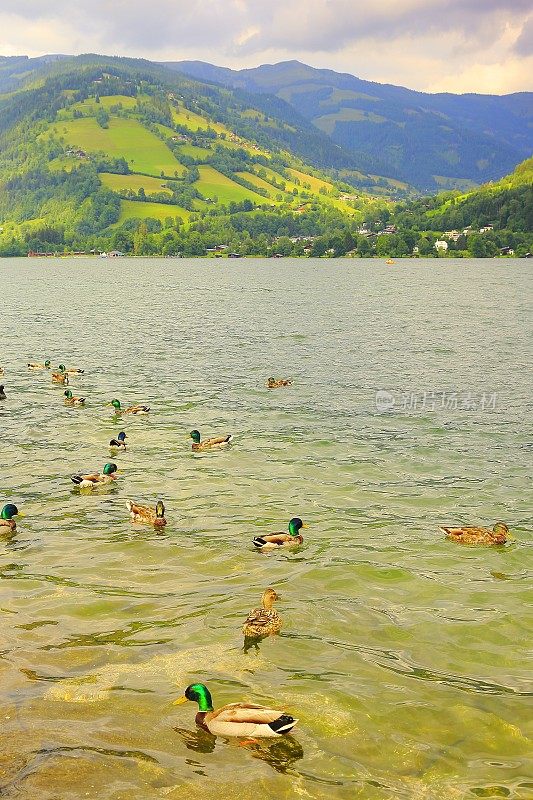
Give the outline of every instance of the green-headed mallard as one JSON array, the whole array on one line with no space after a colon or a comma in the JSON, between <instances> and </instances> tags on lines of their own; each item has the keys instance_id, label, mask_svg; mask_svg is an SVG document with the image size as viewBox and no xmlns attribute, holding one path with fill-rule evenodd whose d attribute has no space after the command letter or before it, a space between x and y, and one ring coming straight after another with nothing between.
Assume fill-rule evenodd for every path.
<instances>
[{"instance_id":1,"label":"green-headed mallard","mask_svg":"<svg viewBox=\"0 0 533 800\"><path fill-rule=\"evenodd\" d=\"M51 360L47 360L43 363L35 362L31 362L27 365L30 370L37 370L50 369L51 367Z\"/></svg>"},{"instance_id":2,"label":"green-headed mallard","mask_svg":"<svg viewBox=\"0 0 533 800\"><path fill-rule=\"evenodd\" d=\"M125 408L127 409L122 409L120 401L118 399L114 399L111 403L115 410L116 414L122 413L135 415L139 415L146 414L150 411L150 407L146 405L136 405Z\"/></svg>"},{"instance_id":3,"label":"green-headed mallard","mask_svg":"<svg viewBox=\"0 0 533 800\"><path fill-rule=\"evenodd\" d=\"M71 406L83 406L85 403L85 398L73 396L73 392L69 389L64 392L65 400L65 404Z\"/></svg>"},{"instance_id":4,"label":"green-headed mallard","mask_svg":"<svg viewBox=\"0 0 533 800\"><path fill-rule=\"evenodd\" d=\"M115 449L119 449L126 450L126 442L127 434L122 430L118 435L116 439L114 437L109 443L110 448Z\"/></svg>"},{"instance_id":5,"label":"green-headed mallard","mask_svg":"<svg viewBox=\"0 0 533 800\"><path fill-rule=\"evenodd\" d=\"M167 523L165 516L165 507L162 501L157 501L155 508L138 504L130 500L126 500L126 506L130 513L131 521L133 522L149 524L157 528L164 527Z\"/></svg>"},{"instance_id":6,"label":"green-headed mallard","mask_svg":"<svg viewBox=\"0 0 533 800\"><path fill-rule=\"evenodd\" d=\"M509 537L509 528L504 522L497 522L492 529L474 526L454 527L449 527L441 526L440 529L445 533L448 538L460 543L473 544L504 545Z\"/></svg>"},{"instance_id":7,"label":"green-headed mallard","mask_svg":"<svg viewBox=\"0 0 533 800\"><path fill-rule=\"evenodd\" d=\"M92 488L96 486L107 484L115 480L118 473L118 468L116 464L112 463L107 463L104 467L102 473L96 473L84 475L80 474L71 476L72 482L81 488Z\"/></svg>"},{"instance_id":8,"label":"green-headed mallard","mask_svg":"<svg viewBox=\"0 0 533 800\"><path fill-rule=\"evenodd\" d=\"M4 385L0 385L0 400L4 400L8 398L7 397L4 390Z\"/></svg>"},{"instance_id":9,"label":"green-headed mallard","mask_svg":"<svg viewBox=\"0 0 533 800\"><path fill-rule=\"evenodd\" d=\"M199 451L222 448L228 445L232 440L233 436L229 435L220 437L212 437L202 441L200 433L197 429L190 432L190 437L193 441L192 448L193 451Z\"/></svg>"},{"instance_id":10,"label":"green-headed mallard","mask_svg":"<svg viewBox=\"0 0 533 800\"><path fill-rule=\"evenodd\" d=\"M292 385L292 379L276 379L270 376L266 383L267 388L274 389L288 386Z\"/></svg>"},{"instance_id":11,"label":"green-headed mallard","mask_svg":"<svg viewBox=\"0 0 533 800\"><path fill-rule=\"evenodd\" d=\"M253 538L253 543L258 549L265 550L281 547L300 545L303 541L303 537L300 533L300 530L307 527L300 518L292 518L289 523L288 528L288 533L282 532Z\"/></svg>"},{"instance_id":12,"label":"green-headed mallard","mask_svg":"<svg viewBox=\"0 0 533 800\"><path fill-rule=\"evenodd\" d=\"M63 364L60 364L57 371L53 371L51 376L52 378L52 382L65 385L69 385L69 379Z\"/></svg>"},{"instance_id":13,"label":"green-headed mallard","mask_svg":"<svg viewBox=\"0 0 533 800\"><path fill-rule=\"evenodd\" d=\"M262 638L279 632L282 626L282 621L280 617L273 607L274 602L280 599L279 595L271 588L267 588L263 593L261 599L261 607L253 609L248 616L243 626L242 631L246 638Z\"/></svg>"},{"instance_id":14,"label":"green-headed mallard","mask_svg":"<svg viewBox=\"0 0 533 800\"><path fill-rule=\"evenodd\" d=\"M17 505L11 504L5 504L0 513L0 534L8 532L12 532L16 530L16 523L14 517L21 517L25 516L18 510Z\"/></svg>"},{"instance_id":15,"label":"green-headed mallard","mask_svg":"<svg viewBox=\"0 0 533 800\"><path fill-rule=\"evenodd\" d=\"M278 710L258 705L243 703L231 703L214 711L210 692L204 684L196 683L188 686L185 691L184 696L173 702L176 706L189 700L198 703L198 712L195 719L197 725L213 734L228 737L251 737L272 738L281 736L290 732L299 720Z\"/></svg>"}]
</instances>

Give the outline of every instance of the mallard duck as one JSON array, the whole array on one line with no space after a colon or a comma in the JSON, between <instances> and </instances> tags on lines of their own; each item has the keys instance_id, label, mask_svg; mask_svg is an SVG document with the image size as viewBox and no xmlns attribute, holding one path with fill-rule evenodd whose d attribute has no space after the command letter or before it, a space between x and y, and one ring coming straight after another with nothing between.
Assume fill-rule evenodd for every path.
<instances>
[{"instance_id":1,"label":"mallard duck","mask_svg":"<svg viewBox=\"0 0 533 800\"><path fill-rule=\"evenodd\" d=\"M303 542L303 536L298 532L303 528L309 527L299 518L292 518L289 523L288 528L288 533L277 533L253 538L253 544L259 549L264 550L282 547L298 545Z\"/></svg>"},{"instance_id":2,"label":"mallard duck","mask_svg":"<svg viewBox=\"0 0 533 800\"><path fill-rule=\"evenodd\" d=\"M135 522L148 524L158 528L164 527L167 523L165 516L165 507L162 501L157 502L155 509L147 506L137 504L127 499L126 505L130 513L131 521Z\"/></svg>"},{"instance_id":3,"label":"mallard duck","mask_svg":"<svg viewBox=\"0 0 533 800\"><path fill-rule=\"evenodd\" d=\"M113 438L109 443L109 446L114 449L121 449L126 450L126 442L127 434L123 431L118 434L117 439Z\"/></svg>"},{"instance_id":4,"label":"mallard duck","mask_svg":"<svg viewBox=\"0 0 533 800\"><path fill-rule=\"evenodd\" d=\"M271 588L267 588L262 594L261 603L261 607L253 609L248 616L242 628L243 633L246 638L262 638L279 632L282 626L282 621L280 617L273 607L274 602L280 599L279 595Z\"/></svg>"},{"instance_id":5,"label":"mallard duck","mask_svg":"<svg viewBox=\"0 0 533 800\"><path fill-rule=\"evenodd\" d=\"M284 387L292 385L292 379L276 379L270 376L266 383L267 388L272 389Z\"/></svg>"},{"instance_id":6,"label":"mallard duck","mask_svg":"<svg viewBox=\"0 0 533 800\"><path fill-rule=\"evenodd\" d=\"M51 367L51 360L47 360L43 363L35 362L31 362L27 365L30 370L37 370L50 369Z\"/></svg>"},{"instance_id":7,"label":"mallard duck","mask_svg":"<svg viewBox=\"0 0 533 800\"><path fill-rule=\"evenodd\" d=\"M52 382L65 385L69 385L69 379L65 369L64 365L60 364L57 371L52 371Z\"/></svg>"},{"instance_id":8,"label":"mallard duck","mask_svg":"<svg viewBox=\"0 0 533 800\"><path fill-rule=\"evenodd\" d=\"M127 409L122 409L120 401L115 399L110 403L115 409L115 413L122 413L136 415L146 414L150 411L150 407L143 405L136 405L125 408Z\"/></svg>"},{"instance_id":9,"label":"mallard duck","mask_svg":"<svg viewBox=\"0 0 533 800\"><path fill-rule=\"evenodd\" d=\"M83 406L85 403L85 398L73 396L71 389L64 391L65 400L65 404L71 406Z\"/></svg>"},{"instance_id":10,"label":"mallard duck","mask_svg":"<svg viewBox=\"0 0 533 800\"><path fill-rule=\"evenodd\" d=\"M276 709L245 703L231 703L214 711L210 692L204 684L196 683L188 686L185 691L184 696L173 702L176 706L189 700L198 703L199 710L195 718L196 724L214 735L219 735L227 737L253 737L270 738L279 737L290 732L299 720Z\"/></svg>"},{"instance_id":11,"label":"mallard duck","mask_svg":"<svg viewBox=\"0 0 533 800\"><path fill-rule=\"evenodd\" d=\"M192 430L189 437L193 439L192 450L194 451L198 451L221 448L227 446L232 440L233 436L229 435L221 437L214 437L201 441L201 436L199 430Z\"/></svg>"},{"instance_id":12,"label":"mallard duck","mask_svg":"<svg viewBox=\"0 0 533 800\"><path fill-rule=\"evenodd\" d=\"M497 522L492 529L482 527L472 526L456 527L458 528L441 526L440 529L446 534L447 538L451 539L455 541L470 544L476 544L501 545L505 544L509 536L509 528L504 522Z\"/></svg>"},{"instance_id":13,"label":"mallard duck","mask_svg":"<svg viewBox=\"0 0 533 800\"><path fill-rule=\"evenodd\" d=\"M0 385L0 400L4 400L8 398L7 397L4 390L4 385Z\"/></svg>"},{"instance_id":14,"label":"mallard duck","mask_svg":"<svg viewBox=\"0 0 533 800\"><path fill-rule=\"evenodd\" d=\"M104 466L102 474L96 473L84 475L79 474L71 476L72 482L81 488L92 488L95 486L107 484L115 480L118 473L118 468L116 464L112 463L108 463Z\"/></svg>"},{"instance_id":15,"label":"mallard duck","mask_svg":"<svg viewBox=\"0 0 533 800\"><path fill-rule=\"evenodd\" d=\"M75 368L69 368L65 370L69 375L79 375L84 374L84 370L83 369Z\"/></svg>"},{"instance_id":16,"label":"mallard duck","mask_svg":"<svg viewBox=\"0 0 533 800\"><path fill-rule=\"evenodd\" d=\"M12 532L16 530L16 523L13 517L22 517L24 516L18 509L16 505L12 504L5 504L0 513L0 534L8 532Z\"/></svg>"}]
</instances>

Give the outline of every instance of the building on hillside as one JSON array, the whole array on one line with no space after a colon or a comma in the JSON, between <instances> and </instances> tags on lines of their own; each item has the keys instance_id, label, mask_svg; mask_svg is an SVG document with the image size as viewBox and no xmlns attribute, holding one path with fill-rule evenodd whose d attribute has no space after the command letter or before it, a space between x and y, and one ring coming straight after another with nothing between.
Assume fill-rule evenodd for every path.
<instances>
[{"instance_id":1,"label":"building on hillside","mask_svg":"<svg viewBox=\"0 0 533 800\"><path fill-rule=\"evenodd\" d=\"M437 251L447 252L448 248L448 242L444 240L437 240L434 246Z\"/></svg>"},{"instance_id":2,"label":"building on hillside","mask_svg":"<svg viewBox=\"0 0 533 800\"><path fill-rule=\"evenodd\" d=\"M513 256L515 254L513 248L509 246L505 246L500 249L500 254L503 255Z\"/></svg>"},{"instance_id":3,"label":"building on hillside","mask_svg":"<svg viewBox=\"0 0 533 800\"><path fill-rule=\"evenodd\" d=\"M457 242L461 235L462 235L459 231L455 230L450 230L452 231L447 231L443 234L443 238L456 242Z\"/></svg>"},{"instance_id":4,"label":"building on hillside","mask_svg":"<svg viewBox=\"0 0 533 800\"><path fill-rule=\"evenodd\" d=\"M487 225L483 227L482 226L479 230L480 235L481 234L492 231L494 226L492 225Z\"/></svg>"}]
</instances>

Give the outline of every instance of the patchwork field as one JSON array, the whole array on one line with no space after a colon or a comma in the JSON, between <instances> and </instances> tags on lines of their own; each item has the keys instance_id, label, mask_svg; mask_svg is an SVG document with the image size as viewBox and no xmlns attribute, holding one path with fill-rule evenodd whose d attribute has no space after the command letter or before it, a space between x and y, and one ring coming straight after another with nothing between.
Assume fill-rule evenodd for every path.
<instances>
[{"instance_id":1,"label":"patchwork field","mask_svg":"<svg viewBox=\"0 0 533 800\"><path fill-rule=\"evenodd\" d=\"M268 199L261 196L236 183L215 169L209 166L199 166L200 178L194 185L203 196L212 200L216 197L220 203L240 202L247 199L257 203L270 203Z\"/></svg>"},{"instance_id":2,"label":"patchwork field","mask_svg":"<svg viewBox=\"0 0 533 800\"><path fill-rule=\"evenodd\" d=\"M293 178L297 178L300 182L302 188L304 184L308 184L312 192L318 193L320 189L324 189L329 192L335 188L331 183L299 171L295 169L290 168L286 170Z\"/></svg>"},{"instance_id":3,"label":"patchwork field","mask_svg":"<svg viewBox=\"0 0 533 800\"><path fill-rule=\"evenodd\" d=\"M169 177L174 177L174 173L183 174L183 167L176 159L164 142L163 142L136 120L115 117L110 120L108 129L100 127L94 118L84 118L65 121L55 124L51 129L57 137L63 137L67 143L89 152L103 151L112 157L125 157L132 171L158 176L162 172Z\"/></svg>"},{"instance_id":4,"label":"patchwork field","mask_svg":"<svg viewBox=\"0 0 533 800\"><path fill-rule=\"evenodd\" d=\"M164 180L160 178L149 177L135 174L125 175L121 175L109 173L100 173L99 176L102 184L111 190L119 192L125 190L131 190L137 193L142 187L147 195L162 193L170 195L172 194L171 190L163 186Z\"/></svg>"},{"instance_id":5,"label":"patchwork field","mask_svg":"<svg viewBox=\"0 0 533 800\"><path fill-rule=\"evenodd\" d=\"M253 185L266 190L269 197L276 201L277 195L282 194L285 200L287 197L287 193L282 191L281 189L277 189L270 183L257 175L253 173L244 171L236 174L246 180Z\"/></svg>"},{"instance_id":6,"label":"patchwork field","mask_svg":"<svg viewBox=\"0 0 533 800\"><path fill-rule=\"evenodd\" d=\"M131 200L122 200L120 217L117 224L117 226L130 219L142 219L151 218L163 221L168 218L179 218L185 221L189 220L190 212L178 206L160 203L129 201Z\"/></svg>"}]
</instances>

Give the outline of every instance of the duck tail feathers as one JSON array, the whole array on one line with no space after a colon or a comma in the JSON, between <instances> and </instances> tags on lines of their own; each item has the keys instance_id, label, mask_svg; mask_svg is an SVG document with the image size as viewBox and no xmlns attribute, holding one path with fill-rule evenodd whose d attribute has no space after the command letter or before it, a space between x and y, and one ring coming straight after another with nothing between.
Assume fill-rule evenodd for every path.
<instances>
[{"instance_id":1,"label":"duck tail feathers","mask_svg":"<svg viewBox=\"0 0 533 800\"><path fill-rule=\"evenodd\" d=\"M83 477L80 475L72 475L71 478L72 482L77 485L81 484L83 480Z\"/></svg>"},{"instance_id":2,"label":"duck tail feathers","mask_svg":"<svg viewBox=\"0 0 533 800\"><path fill-rule=\"evenodd\" d=\"M284 714L269 724L269 727L275 732L279 734L287 733L297 724L298 720L289 715Z\"/></svg>"},{"instance_id":3,"label":"duck tail feathers","mask_svg":"<svg viewBox=\"0 0 533 800\"><path fill-rule=\"evenodd\" d=\"M126 506L130 513L132 512L132 501L130 500L126 500Z\"/></svg>"},{"instance_id":4,"label":"duck tail feathers","mask_svg":"<svg viewBox=\"0 0 533 800\"><path fill-rule=\"evenodd\" d=\"M230 443L233 439L233 435L231 434L227 436L226 441L226 442Z\"/></svg>"},{"instance_id":5,"label":"duck tail feathers","mask_svg":"<svg viewBox=\"0 0 533 800\"><path fill-rule=\"evenodd\" d=\"M266 540L261 537L254 537L253 542L254 546L258 548L262 548L265 544L267 544Z\"/></svg>"}]
</instances>

